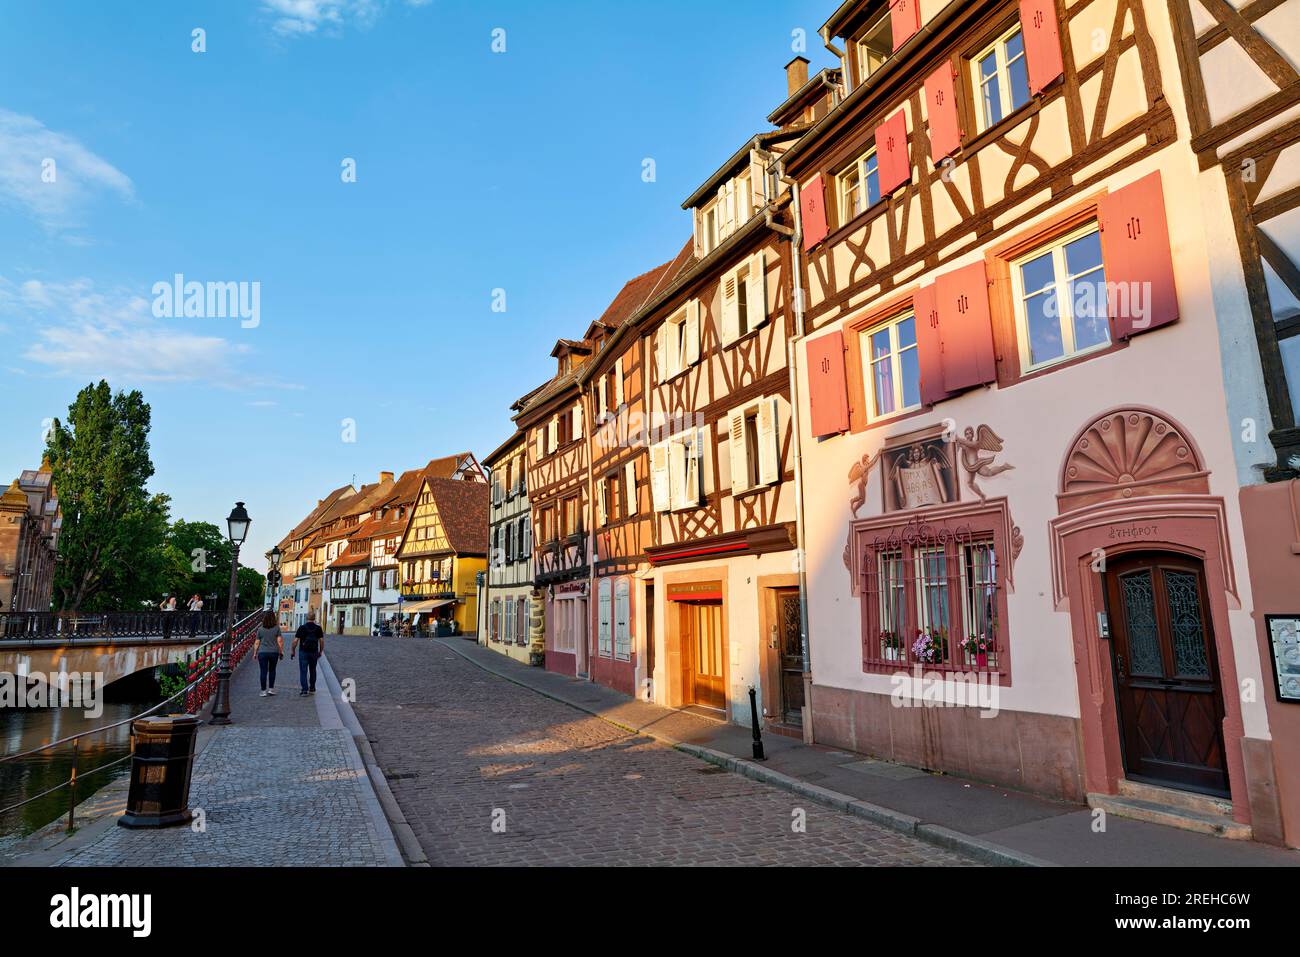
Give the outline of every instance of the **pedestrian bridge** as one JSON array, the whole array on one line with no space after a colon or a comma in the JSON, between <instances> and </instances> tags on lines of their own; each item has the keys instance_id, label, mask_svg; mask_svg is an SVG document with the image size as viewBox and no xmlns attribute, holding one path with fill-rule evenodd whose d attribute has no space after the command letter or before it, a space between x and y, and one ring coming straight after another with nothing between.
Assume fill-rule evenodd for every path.
<instances>
[{"instance_id":1,"label":"pedestrian bridge","mask_svg":"<svg viewBox=\"0 0 1300 957\"><path fill-rule=\"evenodd\" d=\"M63 673L101 673L105 685L137 672L181 660L226 630L226 612L190 612L93 613L67 612L0 614L0 674L25 674L37 678L44 675ZM247 612L238 612L237 621L247 616Z\"/></svg>"}]
</instances>

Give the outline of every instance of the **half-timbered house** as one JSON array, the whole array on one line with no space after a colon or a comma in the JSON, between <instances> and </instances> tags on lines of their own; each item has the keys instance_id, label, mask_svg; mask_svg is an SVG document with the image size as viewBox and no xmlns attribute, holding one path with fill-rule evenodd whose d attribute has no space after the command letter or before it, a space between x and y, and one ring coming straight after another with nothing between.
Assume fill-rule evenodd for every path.
<instances>
[{"instance_id":1,"label":"half-timbered house","mask_svg":"<svg viewBox=\"0 0 1300 957\"><path fill-rule=\"evenodd\" d=\"M796 499L788 352L791 333L793 281L788 187L776 176L777 161L836 100L836 76L826 72L808 80L807 61L797 57L787 68L789 98L773 116L779 127L750 138L683 203L695 223L687 257L673 277L634 317L647 375L644 427L638 437L646 447L652 543L644 549L650 566L646 608L654 636L651 695L664 705L705 707L738 721L749 721L748 687L758 688L760 705L772 724L796 726L802 721L803 683L796 542Z\"/></svg>"},{"instance_id":2,"label":"half-timbered house","mask_svg":"<svg viewBox=\"0 0 1300 957\"><path fill-rule=\"evenodd\" d=\"M1263 669L1262 697L1273 747L1270 753L1257 731L1243 739L1247 776L1273 766L1283 815L1279 824L1287 843L1300 847L1300 763L1282 756L1300 751L1300 530L1300 290L1300 18L1300 0L1227 4L1176 0L1170 3L1192 147L1201 175L1207 232L1220 257L1210 274L1219 324L1229 420L1236 432L1235 452L1258 652Z\"/></svg>"},{"instance_id":3,"label":"half-timbered house","mask_svg":"<svg viewBox=\"0 0 1300 957\"><path fill-rule=\"evenodd\" d=\"M558 370L551 381L516 403L515 424L525 437L527 462L526 479L532 516L534 583L543 594L544 668L569 675L588 674L589 528L587 489L589 480L585 412L577 382L578 369L593 351L589 342L561 339L552 351Z\"/></svg>"},{"instance_id":4,"label":"half-timbered house","mask_svg":"<svg viewBox=\"0 0 1300 957\"><path fill-rule=\"evenodd\" d=\"M596 354L580 368L578 379L587 419L593 423L588 436L590 468L587 494L592 506L592 546L593 598L589 607L588 633L591 637L590 674L592 680L631 695L641 688L648 694L653 666L652 620L642 613L654 587L647 589L645 551L652 542L647 446L639 437L646 416L646 386L644 356L635 326L628 322L638 309L662 290L692 256L689 243L676 258L628 282L586 335Z\"/></svg>"},{"instance_id":5,"label":"half-timbered house","mask_svg":"<svg viewBox=\"0 0 1300 957\"><path fill-rule=\"evenodd\" d=\"M444 632L474 634L477 620L477 574L486 570L489 489L486 482L424 477L396 554L400 572L401 613L422 626L428 623Z\"/></svg>"},{"instance_id":6,"label":"half-timbered house","mask_svg":"<svg viewBox=\"0 0 1300 957\"><path fill-rule=\"evenodd\" d=\"M1270 704L1238 690L1261 679L1267 664L1252 615L1233 444L1240 423L1228 421L1214 289L1225 212L1203 201L1199 161L1238 162L1233 139L1264 116L1253 106L1217 134L1187 123L1200 109L1184 83L1192 54L1237 41L1277 3L1195 3L1203 21L1189 40L1185 1L1091 0L856 0L842 4L821 31L829 49L842 58L847 95L779 159L782 175L798 184L796 353L810 618L812 735L817 742L1175 823L1279 841L1280 808L1297 797L1278 793L1283 754L1297 750L1294 726L1270 725ZM1272 55L1262 61L1295 90ZM1274 421L1290 422L1282 403L1274 403Z\"/></svg>"},{"instance_id":7,"label":"half-timbered house","mask_svg":"<svg viewBox=\"0 0 1300 957\"><path fill-rule=\"evenodd\" d=\"M518 432L483 460L490 473L491 501L489 515L489 560L479 624L479 642L490 648L524 663L541 663L544 648L541 628L533 629L533 618L542 614L541 599L533 583L532 523L527 483L525 435Z\"/></svg>"}]
</instances>

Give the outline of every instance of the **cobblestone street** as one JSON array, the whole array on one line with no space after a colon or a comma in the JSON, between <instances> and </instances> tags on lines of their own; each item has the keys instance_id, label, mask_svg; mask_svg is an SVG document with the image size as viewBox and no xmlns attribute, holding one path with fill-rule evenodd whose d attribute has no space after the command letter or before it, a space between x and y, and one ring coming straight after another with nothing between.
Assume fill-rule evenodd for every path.
<instances>
[{"instance_id":1,"label":"cobblestone street","mask_svg":"<svg viewBox=\"0 0 1300 957\"><path fill-rule=\"evenodd\" d=\"M425 640L330 637L327 652L340 682L355 681L355 709L395 796L424 851L433 865L958 865L970 863L960 856L700 761L642 735L635 735L484 671L445 648Z\"/></svg>"}]
</instances>

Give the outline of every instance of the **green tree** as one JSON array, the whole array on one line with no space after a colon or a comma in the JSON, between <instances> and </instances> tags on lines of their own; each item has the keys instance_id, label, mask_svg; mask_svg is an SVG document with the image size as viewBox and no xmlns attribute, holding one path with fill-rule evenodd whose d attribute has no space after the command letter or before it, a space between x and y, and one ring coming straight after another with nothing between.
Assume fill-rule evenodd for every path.
<instances>
[{"instance_id":1,"label":"green tree","mask_svg":"<svg viewBox=\"0 0 1300 957\"><path fill-rule=\"evenodd\" d=\"M155 472L149 455L150 408L139 391L113 393L105 380L82 389L69 408L67 424L54 420L46 449L63 516L54 586L54 603L61 609L108 610L138 608L143 601L158 601L158 585L164 580L170 563L165 545L169 514L169 497L149 493L145 485Z\"/></svg>"},{"instance_id":2,"label":"green tree","mask_svg":"<svg viewBox=\"0 0 1300 957\"><path fill-rule=\"evenodd\" d=\"M206 606L210 611L224 606L228 595L231 546L220 528L213 523L178 520L171 526L167 538L168 562L170 570L165 589L168 593L177 595L182 606L191 595L197 593L207 602L210 595L219 595L216 605L210 602Z\"/></svg>"},{"instance_id":3,"label":"green tree","mask_svg":"<svg viewBox=\"0 0 1300 957\"><path fill-rule=\"evenodd\" d=\"M247 610L261 608L265 598L265 577L253 568L241 565L238 572L237 587L238 600L237 605L238 609ZM223 593L222 600L223 608L226 603L226 593Z\"/></svg>"}]
</instances>

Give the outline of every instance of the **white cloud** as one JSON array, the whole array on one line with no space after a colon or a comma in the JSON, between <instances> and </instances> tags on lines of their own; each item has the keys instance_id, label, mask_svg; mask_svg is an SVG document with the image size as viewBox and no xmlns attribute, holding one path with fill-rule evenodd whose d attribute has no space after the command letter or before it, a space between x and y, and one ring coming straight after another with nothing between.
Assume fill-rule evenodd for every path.
<instances>
[{"instance_id":1,"label":"white cloud","mask_svg":"<svg viewBox=\"0 0 1300 957\"><path fill-rule=\"evenodd\" d=\"M148 299L126 290L99 291L88 278L64 282L25 281L18 285L0 276L0 313L8 317L11 326L26 325L35 331L22 357L57 374L98 377L129 382L195 381L200 380L233 385L241 378L232 367L232 360L248 352L248 347L218 336L196 333L181 320L155 320Z\"/></svg>"},{"instance_id":2,"label":"white cloud","mask_svg":"<svg viewBox=\"0 0 1300 957\"><path fill-rule=\"evenodd\" d=\"M346 25L354 25L364 29L372 25L386 6L387 0L261 0L263 12L272 18L271 25L273 31L284 36L301 36L319 33L338 34ZM433 0L404 0L407 6L426 7Z\"/></svg>"},{"instance_id":3,"label":"white cloud","mask_svg":"<svg viewBox=\"0 0 1300 957\"><path fill-rule=\"evenodd\" d=\"M35 118L0 109L0 200L25 211L49 230L60 230L79 225L80 215L98 195L108 191L128 200L134 197L133 185L129 177L71 137L49 129Z\"/></svg>"}]
</instances>

